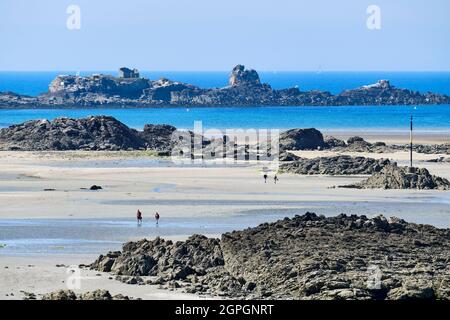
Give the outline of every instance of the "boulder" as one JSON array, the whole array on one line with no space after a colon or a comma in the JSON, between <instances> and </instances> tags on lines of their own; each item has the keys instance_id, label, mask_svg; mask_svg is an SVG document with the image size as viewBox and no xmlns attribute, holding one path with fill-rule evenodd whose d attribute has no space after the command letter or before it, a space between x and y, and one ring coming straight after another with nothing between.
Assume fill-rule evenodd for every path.
<instances>
[{"instance_id":1,"label":"boulder","mask_svg":"<svg viewBox=\"0 0 450 320\"><path fill-rule=\"evenodd\" d=\"M317 150L318 148L322 148L326 147L322 133L316 129L312 128L307 129L291 129L281 133L280 136L280 150Z\"/></svg>"}]
</instances>

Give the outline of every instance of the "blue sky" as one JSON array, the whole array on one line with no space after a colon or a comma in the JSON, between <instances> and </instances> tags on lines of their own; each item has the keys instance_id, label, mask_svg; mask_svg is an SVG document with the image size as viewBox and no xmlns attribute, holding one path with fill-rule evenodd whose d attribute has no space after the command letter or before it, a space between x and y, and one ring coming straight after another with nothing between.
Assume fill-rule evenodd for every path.
<instances>
[{"instance_id":1,"label":"blue sky","mask_svg":"<svg viewBox=\"0 0 450 320\"><path fill-rule=\"evenodd\" d=\"M376 71L450 71L450 0L309 0L99 0L0 0L0 70L113 70L125 65L145 70L230 70L233 65L240 63L259 70L272 71L298 70L313 71L320 69L324 71L353 70ZM81 30L69 30L66 26L67 15L66 10L73 3L81 8ZM381 10L381 30L369 30L366 25L367 16L366 10L369 5L378 5Z\"/></svg>"}]
</instances>

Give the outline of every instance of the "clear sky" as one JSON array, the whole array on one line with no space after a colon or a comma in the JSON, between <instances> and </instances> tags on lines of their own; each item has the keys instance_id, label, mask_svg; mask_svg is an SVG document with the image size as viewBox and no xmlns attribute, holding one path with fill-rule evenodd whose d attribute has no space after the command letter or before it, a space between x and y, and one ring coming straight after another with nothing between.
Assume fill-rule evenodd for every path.
<instances>
[{"instance_id":1,"label":"clear sky","mask_svg":"<svg viewBox=\"0 0 450 320\"><path fill-rule=\"evenodd\" d=\"M339 70L418 71L450 71L450 1L444 0L217 0L0 0L0 70L114 70L121 66L135 67L144 70L230 70L233 65L240 63L261 71L306 70L335 71ZM377 5L381 10L381 30L369 30L366 24L369 15L366 11L369 5ZM70 15L66 13L68 5L78 5L81 10L80 30L68 30L66 22Z\"/></svg>"}]
</instances>

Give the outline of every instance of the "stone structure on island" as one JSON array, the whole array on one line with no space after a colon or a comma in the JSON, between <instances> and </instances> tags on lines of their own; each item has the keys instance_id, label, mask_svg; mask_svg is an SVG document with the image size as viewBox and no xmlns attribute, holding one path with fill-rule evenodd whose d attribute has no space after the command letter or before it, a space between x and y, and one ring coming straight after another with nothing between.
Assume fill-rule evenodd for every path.
<instances>
[{"instance_id":1,"label":"stone structure on island","mask_svg":"<svg viewBox=\"0 0 450 320\"><path fill-rule=\"evenodd\" d=\"M132 78L139 78L139 71L136 69L130 69L126 67L123 67L119 69L119 78L127 79Z\"/></svg>"},{"instance_id":2,"label":"stone structure on island","mask_svg":"<svg viewBox=\"0 0 450 320\"><path fill-rule=\"evenodd\" d=\"M395 87L387 80L381 80L375 84L363 86L359 88L347 90L335 95L329 92L316 90L310 91L300 91L298 87L283 89L273 89L268 83L262 83L257 72L251 69L247 69L242 65L236 65L230 74L228 86L220 88L203 88L190 84L175 81L164 78L157 80L152 80L140 77L138 70L124 67L120 68L118 77L107 75L97 74L85 77L70 75L59 75L50 83L48 92L42 94L36 97L32 97L9 92L0 92L0 108L39 108L100 107L104 106L117 107L208 106L332 106L355 105L417 105L450 104L450 96L428 92L424 93Z\"/></svg>"}]
</instances>

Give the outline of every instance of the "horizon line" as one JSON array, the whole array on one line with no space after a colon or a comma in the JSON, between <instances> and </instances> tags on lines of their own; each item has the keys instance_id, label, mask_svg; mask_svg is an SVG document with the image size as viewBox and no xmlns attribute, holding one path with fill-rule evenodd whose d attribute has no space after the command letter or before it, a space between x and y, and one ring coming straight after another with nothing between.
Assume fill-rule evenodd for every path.
<instances>
[{"instance_id":1,"label":"horizon line","mask_svg":"<svg viewBox=\"0 0 450 320\"><path fill-rule=\"evenodd\" d=\"M321 71L315 70L259 70L252 68L247 69L252 69L260 73L291 73L295 72L314 73L320 74L321 73L336 73L341 72L352 73L371 73L380 72L403 73L450 73L450 70L319 70ZM119 68L116 69L90 70L60 69L62 70L0 70L0 73L13 72L18 72L16 73L25 72L81 72L117 72ZM137 69L140 73L144 72L148 73L153 72L196 72L200 73L231 72L231 70L143 70Z\"/></svg>"}]
</instances>

